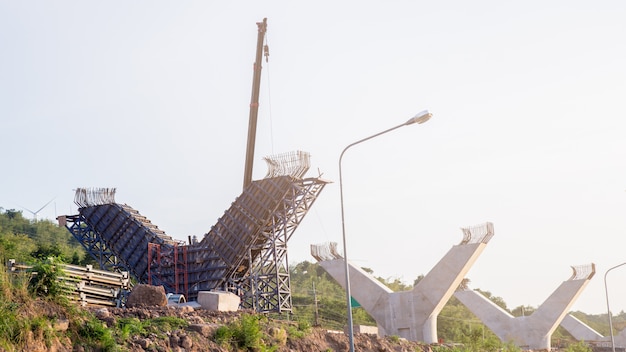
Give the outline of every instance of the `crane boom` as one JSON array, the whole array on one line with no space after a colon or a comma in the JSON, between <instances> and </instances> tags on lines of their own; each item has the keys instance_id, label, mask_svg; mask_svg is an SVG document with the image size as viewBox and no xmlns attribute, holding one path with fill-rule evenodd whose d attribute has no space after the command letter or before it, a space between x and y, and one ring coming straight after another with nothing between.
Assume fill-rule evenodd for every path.
<instances>
[{"instance_id":1,"label":"crane boom","mask_svg":"<svg viewBox=\"0 0 626 352\"><path fill-rule=\"evenodd\" d=\"M258 30L256 57L253 70L253 80L252 93L250 107L248 134L245 165L243 186L244 190L252 181L252 173L255 145L258 112L262 62L263 47L264 39L267 27L267 18L264 18L262 22L257 22Z\"/></svg>"}]
</instances>

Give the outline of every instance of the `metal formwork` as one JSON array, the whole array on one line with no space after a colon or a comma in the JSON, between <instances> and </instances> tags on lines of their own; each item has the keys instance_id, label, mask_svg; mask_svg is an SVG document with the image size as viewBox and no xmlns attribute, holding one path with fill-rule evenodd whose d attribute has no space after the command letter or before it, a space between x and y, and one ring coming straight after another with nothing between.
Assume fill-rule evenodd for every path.
<instances>
[{"instance_id":1,"label":"metal formwork","mask_svg":"<svg viewBox=\"0 0 626 352\"><path fill-rule=\"evenodd\" d=\"M164 244L172 246L178 243L154 225L137 211L126 205L113 203L109 204L96 205L80 208L79 212L95 232L99 234L100 238L116 256L118 260L124 264L139 282L147 282L148 259L146 254L148 243Z\"/></svg>"},{"instance_id":2,"label":"metal formwork","mask_svg":"<svg viewBox=\"0 0 626 352\"><path fill-rule=\"evenodd\" d=\"M163 285L169 293L182 294L188 298L188 273L187 266L188 262L187 251L188 247L183 244L165 245L154 243L148 243L148 284Z\"/></svg>"},{"instance_id":3,"label":"metal formwork","mask_svg":"<svg viewBox=\"0 0 626 352\"><path fill-rule=\"evenodd\" d=\"M83 200L85 192L80 193L84 206L79 209L80 215L68 217L68 230L87 248L86 241L101 243L100 248L106 248L109 261L121 263L139 282L163 285L168 292L185 293L193 300L201 290L229 290L242 296L242 306L262 312L279 312L291 310L291 294L287 258L287 242L308 211L327 182L317 178L301 179L286 175L254 181L249 185L200 242L185 246L175 241L131 207L114 203L105 203L91 193L86 193L101 202L91 203ZM87 251L93 256L103 256L103 251L98 252L92 249Z\"/></svg>"},{"instance_id":4,"label":"metal formwork","mask_svg":"<svg viewBox=\"0 0 626 352\"><path fill-rule=\"evenodd\" d=\"M89 224L81 214L78 215L64 216L59 217L62 223L74 237L83 247L90 256L95 259L101 269L111 271L131 271L124 263L120 262L115 253L109 247L103 239Z\"/></svg>"}]
</instances>

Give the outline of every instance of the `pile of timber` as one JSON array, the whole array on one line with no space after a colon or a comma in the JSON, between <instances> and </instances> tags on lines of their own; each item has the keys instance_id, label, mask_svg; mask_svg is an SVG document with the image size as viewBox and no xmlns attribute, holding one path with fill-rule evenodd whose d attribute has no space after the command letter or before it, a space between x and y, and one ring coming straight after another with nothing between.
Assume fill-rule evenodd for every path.
<instances>
[{"instance_id":1,"label":"pile of timber","mask_svg":"<svg viewBox=\"0 0 626 352\"><path fill-rule=\"evenodd\" d=\"M128 272L113 272L94 269L92 265L88 265L84 267L67 264L61 264L62 274L58 278L60 282L63 282L68 289L68 297L72 300L77 301L83 306L91 305L106 306L120 306L124 294L130 290L130 282ZM9 270L14 273L25 272L30 272L33 266L18 264L13 260L9 260Z\"/></svg>"}]
</instances>

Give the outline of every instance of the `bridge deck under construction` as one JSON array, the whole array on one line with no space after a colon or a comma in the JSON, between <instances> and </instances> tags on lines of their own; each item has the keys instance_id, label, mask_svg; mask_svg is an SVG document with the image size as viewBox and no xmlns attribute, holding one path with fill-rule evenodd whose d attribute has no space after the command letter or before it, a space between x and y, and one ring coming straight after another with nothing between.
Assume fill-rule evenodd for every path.
<instances>
[{"instance_id":1,"label":"bridge deck under construction","mask_svg":"<svg viewBox=\"0 0 626 352\"><path fill-rule=\"evenodd\" d=\"M291 300L287 256L287 242L310 208L328 181L317 178L300 178L287 175L269 177L250 183L199 242L187 243L174 240L129 205L114 203L115 189L79 189L74 200L80 206L78 215L62 217L63 223L74 236L99 263L102 268L129 271L139 282L165 286L167 292L184 294L191 299L195 298L199 291L226 290L239 294L245 307L263 311L291 311Z\"/></svg>"}]
</instances>

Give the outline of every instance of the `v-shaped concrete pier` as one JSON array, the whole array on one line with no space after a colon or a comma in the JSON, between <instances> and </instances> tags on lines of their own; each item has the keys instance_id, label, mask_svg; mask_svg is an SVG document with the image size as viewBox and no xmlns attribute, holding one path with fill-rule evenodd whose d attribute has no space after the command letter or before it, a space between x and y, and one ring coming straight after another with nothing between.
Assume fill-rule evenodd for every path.
<instances>
[{"instance_id":1,"label":"v-shaped concrete pier","mask_svg":"<svg viewBox=\"0 0 626 352\"><path fill-rule=\"evenodd\" d=\"M454 296L458 299L469 309L491 330L504 342L513 342L522 348L535 349L551 349L550 343L551 335L564 318L572 305L586 286L595 273L595 266L592 264L588 266L572 267L574 273L568 280L564 281L538 309L529 316L514 317L478 292L468 289L455 292Z\"/></svg>"},{"instance_id":2,"label":"v-shaped concrete pier","mask_svg":"<svg viewBox=\"0 0 626 352\"><path fill-rule=\"evenodd\" d=\"M608 339L586 324L570 314L567 314L563 319L560 324L563 328L569 332L576 340L581 341L603 341Z\"/></svg>"},{"instance_id":3,"label":"v-shaped concrete pier","mask_svg":"<svg viewBox=\"0 0 626 352\"><path fill-rule=\"evenodd\" d=\"M568 331L576 340L591 343L594 345L604 347L611 347L611 336L604 336L586 324L570 314L571 315L566 315L561 323L561 327ZM623 349L626 345L626 328L613 337L613 342L616 348Z\"/></svg>"},{"instance_id":4,"label":"v-shaped concrete pier","mask_svg":"<svg viewBox=\"0 0 626 352\"><path fill-rule=\"evenodd\" d=\"M462 229L464 237L460 244L454 246L411 291L393 292L368 273L349 263L351 292L353 296L361 305L376 321L381 335L395 335L410 340L431 343L437 342L437 316L458 287L469 270L494 234L492 223L486 223L475 227ZM345 289L345 263L342 257L336 252L336 243L329 247L323 245L319 246L311 245L312 254L323 268Z\"/></svg>"}]
</instances>

